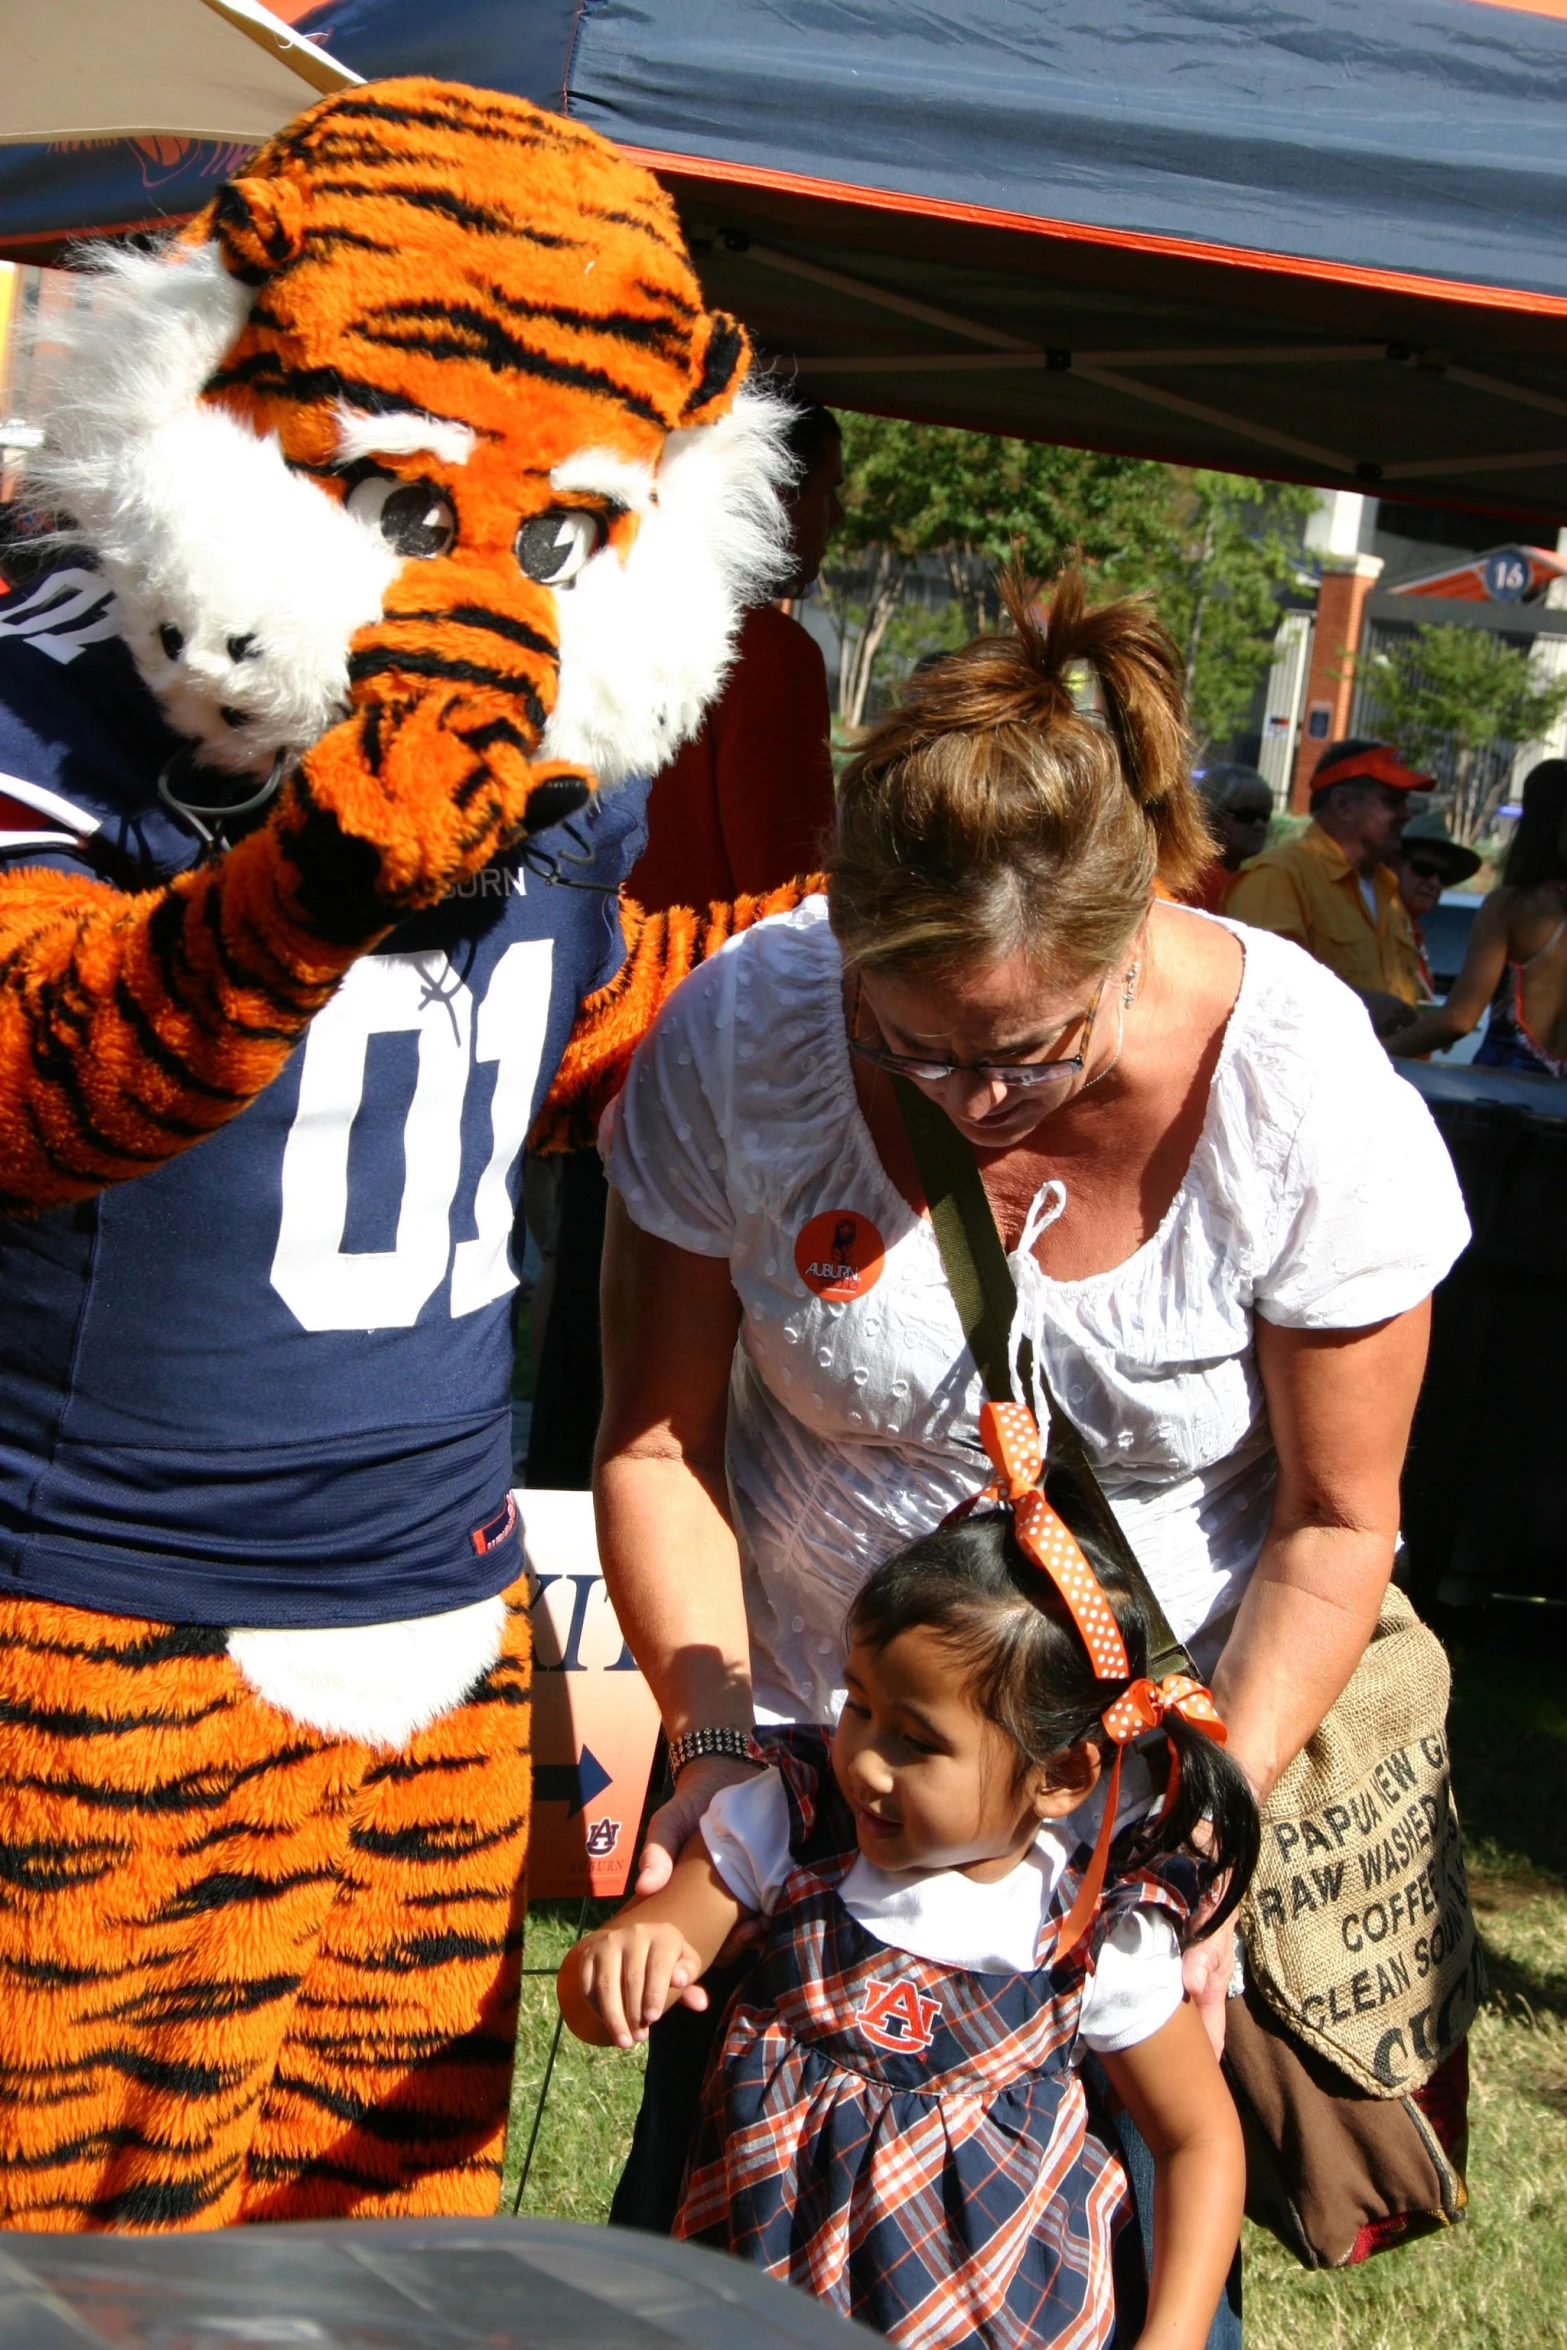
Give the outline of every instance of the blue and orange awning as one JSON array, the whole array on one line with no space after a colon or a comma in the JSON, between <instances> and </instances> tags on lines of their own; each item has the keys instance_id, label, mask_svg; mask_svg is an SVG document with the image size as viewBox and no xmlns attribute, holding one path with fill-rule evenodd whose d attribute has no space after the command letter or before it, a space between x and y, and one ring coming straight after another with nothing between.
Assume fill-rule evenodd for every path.
<instances>
[{"instance_id":1,"label":"blue and orange awning","mask_svg":"<svg viewBox=\"0 0 1567 2350\"><path fill-rule=\"evenodd\" d=\"M809 391L840 404L1553 519L1567 507L1567 0L1025 0L358 0L288 6L278 10L364 75L426 70L523 92L600 128L652 164L676 195L711 298L739 312ZM144 148L0 155L0 251L45 257L64 233L174 216L202 201L229 157Z\"/></svg>"}]
</instances>

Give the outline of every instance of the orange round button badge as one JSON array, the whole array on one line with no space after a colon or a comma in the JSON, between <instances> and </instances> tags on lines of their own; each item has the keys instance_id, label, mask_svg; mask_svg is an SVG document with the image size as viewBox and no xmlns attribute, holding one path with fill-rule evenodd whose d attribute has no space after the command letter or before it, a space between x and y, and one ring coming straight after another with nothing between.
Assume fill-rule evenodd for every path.
<instances>
[{"instance_id":1,"label":"orange round button badge","mask_svg":"<svg viewBox=\"0 0 1567 2350\"><path fill-rule=\"evenodd\" d=\"M828 1302L848 1302L864 1296L880 1279L884 1260L884 1241L874 1222L856 1210L832 1210L809 1219L794 1243L796 1270L809 1289Z\"/></svg>"}]
</instances>

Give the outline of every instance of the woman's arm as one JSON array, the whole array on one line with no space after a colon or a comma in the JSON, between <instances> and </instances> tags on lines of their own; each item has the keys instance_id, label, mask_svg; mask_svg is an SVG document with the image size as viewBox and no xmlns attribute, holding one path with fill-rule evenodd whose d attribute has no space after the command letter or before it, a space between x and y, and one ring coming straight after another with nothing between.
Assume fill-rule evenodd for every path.
<instances>
[{"instance_id":1,"label":"woman's arm","mask_svg":"<svg viewBox=\"0 0 1567 2350\"><path fill-rule=\"evenodd\" d=\"M1494 997L1506 960L1510 892L1499 888L1486 899L1475 916L1463 965L1444 1004L1419 1012L1414 1020L1383 1040L1390 1053L1400 1057L1421 1056L1441 1049L1472 1032Z\"/></svg>"},{"instance_id":2,"label":"woman's arm","mask_svg":"<svg viewBox=\"0 0 1567 2350\"><path fill-rule=\"evenodd\" d=\"M1364 1330L1295 1332L1255 1319L1255 1346L1280 1468L1268 1534L1214 1678L1214 1694L1229 1731L1229 1745L1262 1802L1347 1685L1368 1643L1390 1575L1400 1520L1400 1477L1426 1359L1430 1320L1429 1300L1403 1314Z\"/></svg>"},{"instance_id":3,"label":"woman's arm","mask_svg":"<svg viewBox=\"0 0 1567 2350\"><path fill-rule=\"evenodd\" d=\"M1245 2190L1245 2152L1236 2111L1194 2008L1184 2003L1160 2030L1138 2046L1101 2057L1107 2076L1153 2155L1155 2167L1154 2257L1146 2321L1137 2350L1203 2350L1238 2240Z\"/></svg>"},{"instance_id":4,"label":"woman's arm","mask_svg":"<svg viewBox=\"0 0 1567 2350\"><path fill-rule=\"evenodd\" d=\"M741 1315L726 1261L683 1250L640 1231L611 1189L602 1280L604 1402L595 1467L598 1539L607 1587L623 1632L656 1698L668 1734L706 1726L752 1726L749 1648L736 1541L728 1517L724 1454L729 1372ZM651 1823L636 1891L649 1894L668 1883L671 1868L715 1789L750 1774L748 1765L699 1760L681 1774L679 1794Z\"/></svg>"},{"instance_id":5,"label":"woman's arm","mask_svg":"<svg viewBox=\"0 0 1567 2350\"><path fill-rule=\"evenodd\" d=\"M1402 1315L1360 1331L1290 1332L1256 1317L1255 1342L1280 1469L1268 1534L1213 1679L1214 1695L1229 1732L1229 1747L1262 1801L1347 1685L1371 1636L1390 1575L1400 1517L1399 1480L1426 1357L1430 1317L1429 1300ZM1228 1927L1187 1950L1183 1974L1216 2051L1223 2051L1224 2007L1233 1965L1233 1929Z\"/></svg>"},{"instance_id":6,"label":"woman's arm","mask_svg":"<svg viewBox=\"0 0 1567 2350\"><path fill-rule=\"evenodd\" d=\"M585 1937L568 1952L557 1975L557 1996L565 2021L576 2037L592 2044L629 2048L647 2038L650 2026L680 2000L697 2010L705 2009L709 2000L698 1982L746 1912L720 1878L701 1839L694 1838L676 1863L669 1883L656 1895L627 1904L607 1926Z\"/></svg>"}]
</instances>

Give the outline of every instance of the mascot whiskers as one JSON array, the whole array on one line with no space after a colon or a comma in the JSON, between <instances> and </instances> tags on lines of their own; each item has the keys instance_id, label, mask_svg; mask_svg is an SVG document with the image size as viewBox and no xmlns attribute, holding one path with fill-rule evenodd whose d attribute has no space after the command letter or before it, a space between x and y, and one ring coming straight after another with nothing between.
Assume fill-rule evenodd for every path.
<instances>
[{"instance_id":1,"label":"mascot whiskers","mask_svg":"<svg viewBox=\"0 0 1567 2350\"><path fill-rule=\"evenodd\" d=\"M785 419L732 319L706 311L667 198L595 134L507 97L410 80L329 98L272 141L172 247L97 259L32 486L61 523L41 565L0 599L0 1366L0 1728L0 2222L59 2229L493 2209L510 2082L529 1797L527 1616L509 1487L510 1229L528 1132L581 1130L672 983L761 904L646 920L618 894L641 840L642 783L694 728L723 675L740 612L778 576Z\"/></svg>"}]
</instances>

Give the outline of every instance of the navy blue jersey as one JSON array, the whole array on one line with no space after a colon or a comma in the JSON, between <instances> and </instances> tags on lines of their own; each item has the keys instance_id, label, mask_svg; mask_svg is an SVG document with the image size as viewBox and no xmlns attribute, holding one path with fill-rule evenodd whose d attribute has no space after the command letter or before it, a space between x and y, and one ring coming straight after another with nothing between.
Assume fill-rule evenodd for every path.
<instances>
[{"instance_id":1,"label":"navy blue jersey","mask_svg":"<svg viewBox=\"0 0 1567 2350\"><path fill-rule=\"evenodd\" d=\"M0 1223L0 1572L18 1592L130 1615L233 1626L339 1625L429 1614L494 1594L517 1573L510 1489L511 1234L525 1139L585 994L612 976L623 954L616 890L643 845L646 786L629 785L509 854L355 965L273 1084L227 1126L160 1169L75 1208ZM177 748L105 616L103 589L90 573L59 573L0 600L0 852L143 888L194 862L200 842L157 798L158 773Z\"/></svg>"}]
</instances>

